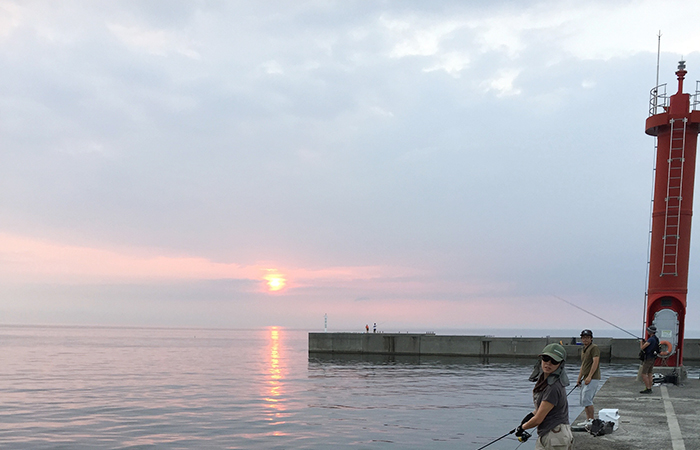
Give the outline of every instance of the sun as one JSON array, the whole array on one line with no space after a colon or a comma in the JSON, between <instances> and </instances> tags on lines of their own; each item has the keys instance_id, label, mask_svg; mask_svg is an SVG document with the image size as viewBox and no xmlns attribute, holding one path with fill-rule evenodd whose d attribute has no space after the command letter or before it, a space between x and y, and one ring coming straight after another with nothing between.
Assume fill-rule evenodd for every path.
<instances>
[{"instance_id":1,"label":"sun","mask_svg":"<svg viewBox=\"0 0 700 450\"><path fill-rule=\"evenodd\" d=\"M266 281L267 287L270 292L276 292L281 290L285 288L286 284L286 280L283 275L276 273L272 273L265 276L264 278Z\"/></svg>"}]
</instances>

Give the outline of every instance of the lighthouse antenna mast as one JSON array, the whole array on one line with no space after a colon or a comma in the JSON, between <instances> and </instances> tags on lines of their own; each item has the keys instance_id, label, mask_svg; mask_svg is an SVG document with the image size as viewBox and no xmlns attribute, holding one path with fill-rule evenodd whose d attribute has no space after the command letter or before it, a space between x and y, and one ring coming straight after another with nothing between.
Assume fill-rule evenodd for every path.
<instances>
[{"instance_id":1,"label":"lighthouse antenna mast","mask_svg":"<svg viewBox=\"0 0 700 450\"><path fill-rule=\"evenodd\" d=\"M656 167L654 162L652 174L650 206L649 217L649 229L647 255L648 259L645 280L644 311L644 315L642 319L642 336L647 326L646 319L646 313L648 306L648 290L650 258L652 231L653 210L655 177ZM653 100L654 110L655 112L659 102L658 98L660 63L660 51L662 33L660 29L657 36L657 56L656 77L656 81L653 94L654 96ZM656 161L658 145L658 137L655 136L655 140L653 161Z\"/></svg>"},{"instance_id":2,"label":"lighthouse antenna mast","mask_svg":"<svg viewBox=\"0 0 700 450\"><path fill-rule=\"evenodd\" d=\"M656 78L656 82L655 86L658 88L659 84L659 80L660 54L660 50L661 38L662 34L660 29L659 32L657 36L658 37L657 46L657 55Z\"/></svg>"}]
</instances>

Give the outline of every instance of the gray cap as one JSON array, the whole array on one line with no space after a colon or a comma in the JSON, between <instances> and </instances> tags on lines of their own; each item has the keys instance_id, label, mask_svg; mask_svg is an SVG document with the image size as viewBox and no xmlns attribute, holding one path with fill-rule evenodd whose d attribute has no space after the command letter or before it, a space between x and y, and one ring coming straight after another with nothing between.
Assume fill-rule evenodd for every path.
<instances>
[{"instance_id":1,"label":"gray cap","mask_svg":"<svg viewBox=\"0 0 700 450\"><path fill-rule=\"evenodd\" d=\"M657 330L657 328L653 325L652 325L647 328L647 331L652 334L656 334Z\"/></svg>"}]
</instances>

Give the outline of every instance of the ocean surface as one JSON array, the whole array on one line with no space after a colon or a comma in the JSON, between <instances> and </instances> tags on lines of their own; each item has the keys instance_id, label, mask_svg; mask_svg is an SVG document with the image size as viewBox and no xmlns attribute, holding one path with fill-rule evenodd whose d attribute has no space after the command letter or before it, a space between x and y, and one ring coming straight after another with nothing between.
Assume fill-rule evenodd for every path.
<instances>
[{"instance_id":1,"label":"ocean surface","mask_svg":"<svg viewBox=\"0 0 700 450\"><path fill-rule=\"evenodd\" d=\"M534 361L468 358L309 357L307 332L274 327L252 330L0 326L0 449L322 449L339 448L380 449L476 449L512 430L531 409L531 383L527 381ZM603 376L636 376L637 364L602 364ZM511 435L488 447L492 450L517 448L519 444ZM572 421L581 411L576 389L569 397ZM568 372L574 380L579 368L574 362ZM534 448L534 439L518 447L522 450ZM690 376L698 377L699 367L690 367Z\"/></svg>"}]
</instances>

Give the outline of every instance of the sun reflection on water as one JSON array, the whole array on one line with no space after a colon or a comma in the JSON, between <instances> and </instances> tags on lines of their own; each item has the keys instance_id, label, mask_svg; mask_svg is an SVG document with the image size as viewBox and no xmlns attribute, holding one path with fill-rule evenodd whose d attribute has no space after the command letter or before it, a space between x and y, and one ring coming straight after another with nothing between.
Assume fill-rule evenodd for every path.
<instances>
[{"instance_id":1,"label":"sun reflection on water","mask_svg":"<svg viewBox=\"0 0 700 450\"><path fill-rule=\"evenodd\" d=\"M278 327L270 327L270 338L267 355L268 357L268 373L265 396L266 405L270 409L269 414L269 419L274 425L285 424L285 408L283 396L284 392L284 369L281 363L281 350L282 330ZM273 434L277 436L283 436L287 434L276 430Z\"/></svg>"}]
</instances>

